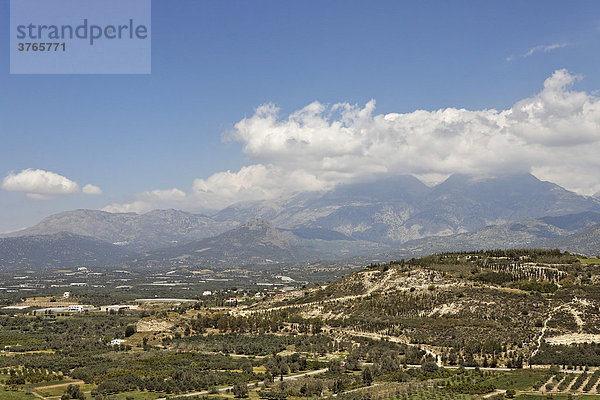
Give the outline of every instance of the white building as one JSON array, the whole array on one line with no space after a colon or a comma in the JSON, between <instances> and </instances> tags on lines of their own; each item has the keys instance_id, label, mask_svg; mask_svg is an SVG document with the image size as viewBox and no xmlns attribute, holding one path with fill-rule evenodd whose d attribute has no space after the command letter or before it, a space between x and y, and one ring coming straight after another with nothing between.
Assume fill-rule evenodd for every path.
<instances>
[{"instance_id":1,"label":"white building","mask_svg":"<svg viewBox=\"0 0 600 400\"><path fill-rule=\"evenodd\" d=\"M104 306L100 307L100 310L103 311L108 312L112 311L117 312L121 310L133 310L138 308L138 306L134 305L110 305L108 306Z\"/></svg>"}]
</instances>

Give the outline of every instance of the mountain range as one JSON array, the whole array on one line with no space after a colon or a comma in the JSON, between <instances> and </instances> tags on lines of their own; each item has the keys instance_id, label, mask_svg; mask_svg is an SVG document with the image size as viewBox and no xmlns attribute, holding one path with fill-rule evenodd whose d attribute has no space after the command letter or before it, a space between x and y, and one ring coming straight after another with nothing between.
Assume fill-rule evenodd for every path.
<instances>
[{"instance_id":1,"label":"mountain range","mask_svg":"<svg viewBox=\"0 0 600 400\"><path fill-rule=\"evenodd\" d=\"M24 236L0 239L0 271L7 270L21 270L33 268L38 269L58 267L73 267L82 265L95 266L113 265L122 262L133 254L126 249L88 236L83 236L65 232L51 234Z\"/></svg>"},{"instance_id":2,"label":"mountain range","mask_svg":"<svg viewBox=\"0 0 600 400\"><path fill-rule=\"evenodd\" d=\"M125 263L132 265L222 265L294 262L322 259L346 259L359 256L391 258L452 250L466 250L514 247L556 247L590 254L600 252L600 199L576 194L550 182L542 182L529 173L483 179L456 174L432 188L411 176L400 176L373 182L342 185L328 192L307 192L273 200L237 203L209 216L174 210L156 210L143 214L79 210L64 212L50 216L30 228L0 236L0 261L2 265L58 266L76 260L68 256L62 259L57 251L50 251L47 257L26 257L12 250L15 246L42 254L33 248L35 243L46 242L36 249L46 249L63 246L74 248L86 238L97 245L98 252L81 252L80 264ZM73 236L53 236L64 232Z\"/></svg>"},{"instance_id":3,"label":"mountain range","mask_svg":"<svg viewBox=\"0 0 600 400\"><path fill-rule=\"evenodd\" d=\"M136 252L145 251L175 245L179 243L214 236L234 227L239 224L230 221L218 222L206 216L199 214L194 214L176 210L154 210L144 214L128 213L111 213L98 210L74 210L51 215L32 227L6 234L0 235L0 237L22 237L34 235L45 235L63 232L68 232L78 235L92 237L110 243L121 246Z\"/></svg>"},{"instance_id":4,"label":"mountain range","mask_svg":"<svg viewBox=\"0 0 600 400\"><path fill-rule=\"evenodd\" d=\"M600 253L600 213L594 212L585 212L554 217L544 217L537 219L528 219L513 223L490 226L477 231L438 237L430 237L409 241L391 251L380 254L378 258L387 259L398 259L444 252L485 250L516 248L560 248L561 250L594 255Z\"/></svg>"},{"instance_id":5,"label":"mountain range","mask_svg":"<svg viewBox=\"0 0 600 400\"><path fill-rule=\"evenodd\" d=\"M294 232L310 229L340 233L350 238L395 245L411 240L432 236L447 235L477 230L490 226L547 216L557 216L590 211L600 211L600 203L598 199L578 195L550 182L543 182L528 173L489 179L477 179L463 175L454 175L438 185L430 188L412 176L401 176L372 183L343 185L327 193L304 193L285 199L236 204L221 211L213 217L216 221L245 221L257 218L267 219L280 228L290 229Z\"/></svg>"}]
</instances>

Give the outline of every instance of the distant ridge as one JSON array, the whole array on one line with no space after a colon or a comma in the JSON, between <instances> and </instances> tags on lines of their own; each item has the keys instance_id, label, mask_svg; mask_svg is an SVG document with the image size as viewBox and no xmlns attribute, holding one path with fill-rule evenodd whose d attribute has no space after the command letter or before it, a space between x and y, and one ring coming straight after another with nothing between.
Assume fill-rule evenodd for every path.
<instances>
[{"instance_id":1,"label":"distant ridge","mask_svg":"<svg viewBox=\"0 0 600 400\"><path fill-rule=\"evenodd\" d=\"M144 264L173 265L228 265L236 265L261 264L291 262L298 260L298 255L290 242L293 238L292 234L279 231L270 223L263 219L257 219L248 222L232 230L211 238L194 241L189 243L155 251L149 253L135 262Z\"/></svg>"},{"instance_id":2,"label":"distant ridge","mask_svg":"<svg viewBox=\"0 0 600 400\"><path fill-rule=\"evenodd\" d=\"M169 209L171 210L154 210L144 214L126 213L112 213L96 210L78 210L63 212L49 216L36 225L16 232L0 235L0 237L11 237L69 232L78 235L94 237L100 240L121 245L133 251L144 251L216 235L238 224L236 223L218 223L203 215Z\"/></svg>"},{"instance_id":3,"label":"distant ridge","mask_svg":"<svg viewBox=\"0 0 600 400\"><path fill-rule=\"evenodd\" d=\"M529 219L514 223L487 227L478 231L439 237L432 237L406 242L397 249L379 256L385 259L395 259L446 252L459 251L471 251L516 248L558 248L562 250L590 255L600 254L600 213L585 212L555 217L543 217L539 219Z\"/></svg>"},{"instance_id":4,"label":"distant ridge","mask_svg":"<svg viewBox=\"0 0 600 400\"><path fill-rule=\"evenodd\" d=\"M0 238L0 270L39 269L61 267L71 267L84 265L89 266L109 266L123 262L131 253L123 248L91 237L72 234L72 233L61 232L56 234L26 236L11 238Z\"/></svg>"},{"instance_id":5,"label":"distant ridge","mask_svg":"<svg viewBox=\"0 0 600 400\"><path fill-rule=\"evenodd\" d=\"M596 224L565 237L557 241L557 248L568 249L568 251L580 253L588 255L600 256L600 224Z\"/></svg>"}]
</instances>

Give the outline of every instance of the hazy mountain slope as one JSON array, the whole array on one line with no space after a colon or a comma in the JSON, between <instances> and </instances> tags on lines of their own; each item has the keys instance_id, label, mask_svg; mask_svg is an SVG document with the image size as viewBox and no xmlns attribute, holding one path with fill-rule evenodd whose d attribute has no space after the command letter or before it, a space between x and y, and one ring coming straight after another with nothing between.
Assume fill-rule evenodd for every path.
<instances>
[{"instance_id":1,"label":"hazy mountain slope","mask_svg":"<svg viewBox=\"0 0 600 400\"><path fill-rule=\"evenodd\" d=\"M583 213L563 215L561 216L549 216L540 218L540 220L561 229L569 231L574 231L586 228L600 223L600 213L594 212L583 212Z\"/></svg>"},{"instance_id":2,"label":"hazy mountain slope","mask_svg":"<svg viewBox=\"0 0 600 400\"><path fill-rule=\"evenodd\" d=\"M174 264L201 266L260 264L275 262L288 262L295 261L298 255L290 242L293 238L293 234L279 231L270 223L263 219L258 219L246 223L239 227L211 238L194 241L185 244L150 252L133 264L169 265Z\"/></svg>"},{"instance_id":3,"label":"hazy mountain slope","mask_svg":"<svg viewBox=\"0 0 600 400\"><path fill-rule=\"evenodd\" d=\"M533 219L515 223L488 227L478 231L439 237L432 237L406 242L397 250L391 253L415 256L442 252L463 251L473 251L483 249L530 248L545 247L549 242L547 238L552 237L556 238L566 233L551 225L546 224L541 221Z\"/></svg>"},{"instance_id":4,"label":"hazy mountain slope","mask_svg":"<svg viewBox=\"0 0 600 400\"><path fill-rule=\"evenodd\" d=\"M423 202L419 211L410 217L404 224L412 232L419 232L421 237L479 230L487 226L507 223L545 216L566 214L592 210L600 211L598 202L568 191L552 183L540 181L532 175L526 174L491 179L479 180L462 175L454 175L435 187Z\"/></svg>"},{"instance_id":5,"label":"hazy mountain slope","mask_svg":"<svg viewBox=\"0 0 600 400\"><path fill-rule=\"evenodd\" d=\"M402 176L372 182L342 185L329 192L308 192L274 200L240 203L226 208L211 217L174 210L157 210L141 215L130 213L115 214L99 211L79 210L52 215L31 228L3 236L19 236L65 232L94 237L141 253L174 245L181 251L181 244L213 237L253 219L267 219L276 227L286 232L277 234L290 240L295 252L293 257L274 252L275 260L320 259L346 258L360 254L370 255L406 243L422 254L423 249L447 250L521 246L533 246L540 239L572 233L576 227L583 228L596 220L590 220L591 214L561 219L564 214L600 212L600 201L592 197L581 196L548 182L543 182L528 173L480 180L462 175L454 175L431 189L412 176ZM237 260L242 258L215 250L198 260ZM540 219L531 226L500 226L494 230L488 226L505 225L535 218ZM248 254L253 263L261 259L272 259L267 252ZM233 242L250 243L250 239L239 237ZM221 236L213 240L233 240L227 236ZM215 241L204 247L217 248ZM411 242L422 238L432 238L422 242Z\"/></svg>"},{"instance_id":6,"label":"hazy mountain slope","mask_svg":"<svg viewBox=\"0 0 600 400\"><path fill-rule=\"evenodd\" d=\"M130 263L134 267L145 266L162 267L176 265L185 265L199 267L227 267L243 265L298 262L324 260L337 260L365 254L377 254L390 248L386 245L346 238L339 234L331 236L327 233L316 233L320 238L305 238L297 236L291 231L278 229L268 221L263 219L257 219L248 222L234 229L214 237L195 241L185 244L149 252Z\"/></svg>"},{"instance_id":7,"label":"hazy mountain slope","mask_svg":"<svg viewBox=\"0 0 600 400\"><path fill-rule=\"evenodd\" d=\"M125 213L111 213L95 210L77 210L59 213L48 217L32 227L2 236L11 237L68 232L79 235L90 236L111 243L116 243L136 251L150 250L192 240L213 236L226 230L235 224L224 222L216 222L206 216L174 210L155 210L145 214Z\"/></svg>"},{"instance_id":8,"label":"hazy mountain slope","mask_svg":"<svg viewBox=\"0 0 600 400\"><path fill-rule=\"evenodd\" d=\"M373 182L342 185L329 192L301 194L288 199L258 202L247 204L237 204L227 208L215 215L215 219L220 220L228 218L254 218L258 217L267 218L279 227L296 231L335 232L356 239L374 242L399 242L414 236L421 237L421 234L412 232L403 226L406 220L418 210L418 205L431 190L419 180L411 176L400 176Z\"/></svg>"},{"instance_id":9,"label":"hazy mountain slope","mask_svg":"<svg viewBox=\"0 0 600 400\"><path fill-rule=\"evenodd\" d=\"M104 266L121 263L131 253L121 247L89 237L62 232L54 234L27 236L0 239L0 268L4 270L31 268L35 269L63 267L71 267L80 265L95 266Z\"/></svg>"},{"instance_id":10,"label":"hazy mountain slope","mask_svg":"<svg viewBox=\"0 0 600 400\"><path fill-rule=\"evenodd\" d=\"M453 175L444 182L434 188L430 201L425 207L435 209L441 207L449 202L455 206L455 210L462 210L461 214L469 215L471 220L480 219L487 221L503 220L507 221L516 221L534 217L571 214L591 210L600 211L599 203L587 197L581 196L567 190L553 183L540 181L531 174L518 174L490 179L476 179L463 175ZM476 209L471 208L472 204L478 205Z\"/></svg>"},{"instance_id":11,"label":"hazy mountain slope","mask_svg":"<svg viewBox=\"0 0 600 400\"><path fill-rule=\"evenodd\" d=\"M590 255L600 256L600 224L597 224L581 230L571 235L561 238L556 241L556 247L566 251L575 252Z\"/></svg>"},{"instance_id":12,"label":"hazy mountain slope","mask_svg":"<svg viewBox=\"0 0 600 400\"><path fill-rule=\"evenodd\" d=\"M544 217L537 219L529 219L519 222L487 227L477 231L440 237L430 237L407 242L399 247L380 256L384 259L396 259L450 251L468 251L494 249L519 248L559 248L566 251L579 252L594 254L600 252L600 238L597 231L600 223L600 213L585 212L554 217Z\"/></svg>"},{"instance_id":13,"label":"hazy mountain slope","mask_svg":"<svg viewBox=\"0 0 600 400\"><path fill-rule=\"evenodd\" d=\"M276 226L296 231L312 229L316 232L333 231L355 239L381 243L396 244L429 236L446 235L478 230L490 225L503 224L533 218L591 211L600 211L600 203L597 199L581 196L548 182L543 182L528 173L489 179L476 179L462 175L454 175L433 188L429 188L412 176L404 176L367 184L342 185L330 192L298 195L284 200L258 202L234 205L215 215L215 219L222 221L230 219L263 217L271 220Z\"/></svg>"}]
</instances>

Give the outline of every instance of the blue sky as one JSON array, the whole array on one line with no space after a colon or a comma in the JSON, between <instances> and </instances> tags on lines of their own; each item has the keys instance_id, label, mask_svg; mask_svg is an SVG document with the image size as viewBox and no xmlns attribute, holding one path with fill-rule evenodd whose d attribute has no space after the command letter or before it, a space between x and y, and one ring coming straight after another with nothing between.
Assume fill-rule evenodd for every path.
<instances>
[{"instance_id":1,"label":"blue sky","mask_svg":"<svg viewBox=\"0 0 600 400\"><path fill-rule=\"evenodd\" d=\"M78 192L36 200L19 190L0 190L0 232L27 226L54 212L77 208L98 208L144 200L150 204L129 210L142 211L155 205L201 210L207 205L190 194L200 186L211 192L218 183L206 181L214 174L251 165L272 166L284 178L300 168L306 181L328 175L325 183L311 183L318 188L357 178L373 178L345 171L302 168L278 160L276 147L256 149L257 124L242 132L234 124L254 116L256 108L268 102L277 106L282 119L316 101L327 107L340 102L363 108L373 98L376 102L375 115L440 109L507 110L518 102L541 93L544 83L558 70L566 69L574 78L565 90L585 94L593 108L600 85L600 5L597 1L429 2L369 1L244 1L152 0L152 75L9 75L8 29L1 29L0 54L4 54L0 72L0 178L28 169L48 171L83 185L90 183L100 187L104 194L90 197ZM177 189L186 195L185 201L150 200L140 192ZM432 177L454 172L453 167L412 171L418 160L395 170ZM571 181L565 172L552 172L551 166L537 164L526 167L556 181ZM8 0L0 3L0 23L9 26ZM591 178L570 189L593 191L598 186ZM223 141L223 133L234 130L234 140ZM274 193L263 188L252 199ZM541 145L537 139L527 141L533 147ZM382 165L383 174L395 173ZM299 184L298 190L313 187ZM236 195L245 199L243 190Z\"/></svg>"}]
</instances>

